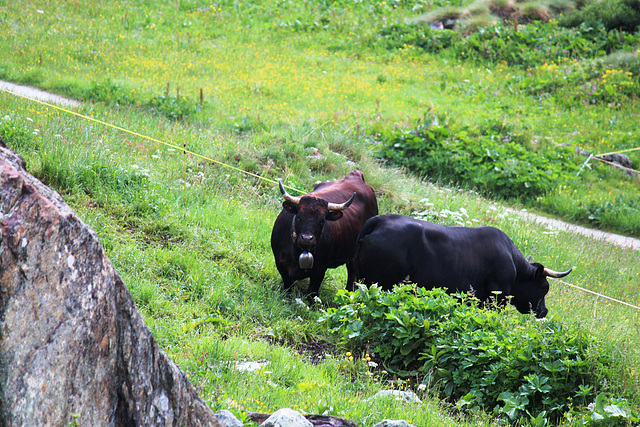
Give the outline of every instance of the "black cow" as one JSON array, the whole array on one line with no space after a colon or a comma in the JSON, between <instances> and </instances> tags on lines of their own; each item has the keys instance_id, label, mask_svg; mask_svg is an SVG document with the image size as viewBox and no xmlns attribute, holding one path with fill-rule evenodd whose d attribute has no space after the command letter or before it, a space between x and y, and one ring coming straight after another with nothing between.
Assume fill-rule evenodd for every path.
<instances>
[{"instance_id":1,"label":"black cow","mask_svg":"<svg viewBox=\"0 0 640 427\"><path fill-rule=\"evenodd\" d=\"M440 225L400 215L379 215L368 220L363 227L357 243L356 254L356 279L368 285L375 283L387 290L406 279L426 288L443 287L449 292L473 292L478 299L485 302L498 293L498 301L503 304L507 296L512 296L510 302L523 314L534 310L537 318L544 318L548 312L544 299L549 289L548 277L564 277L570 273L571 269L565 272L555 272L537 263L529 263L506 234L495 227L461 227Z\"/></svg>"},{"instance_id":2,"label":"black cow","mask_svg":"<svg viewBox=\"0 0 640 427\"><path fill-rule=\"evenodd\" d=\"M363 173L359 170L355 170L341 180L318 183L312 192L303 196L295 197L288 194L280 181L280 190L284 197L283 209L276 219L271 236L271 244L277 268L281 275L285 289L289 289L295 281L309 277L310 281L307 294L316 296L327 269L346 264L348 273L347 288L352 290L354 281L353 260L357 238L361 228L367 219L378 214L377 201L373 189L365 183Z\"/></svg>"}]
</instances>

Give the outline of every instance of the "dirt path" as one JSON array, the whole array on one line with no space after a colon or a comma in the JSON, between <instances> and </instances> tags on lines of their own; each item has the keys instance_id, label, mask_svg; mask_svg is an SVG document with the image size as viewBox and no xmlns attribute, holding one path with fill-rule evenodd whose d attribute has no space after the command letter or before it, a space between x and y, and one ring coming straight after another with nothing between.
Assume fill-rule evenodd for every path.
<instances>
[{"instance_id":1,"label":"dirt path","mask_svg":"<svg viewBox=\"0 0 640 427\"><path fill-rule=\"evenodd\" d=\"M3 81L0 81L0 90L7 91L30 98L52 103L68 106L79 106L83 104L78 101L70 99L43 91L42 90L27 86L19 85Z\"/></svg>"},{"instance_id":2,"label":"dirt path","mask_svg":"<svg viewBox=\"0 0 640 427\"><path fill-rule=\"evenodd\" d=\"M640 250L640 239L620 235L616 234L588 228L577 225L564 222L559 220L538 215L523 211L517 211L511 211L532 222L542 224L554 230L561 230L592 237L594 240L604 241L623 247Z\"/></svg>"},{"instance_id":3,"label":"dirt path","mask_svg":"<svg viewBox=\"0 0 640 427\"><path fill-rule=\"evenodd\" d=\"M568 231L574 233L592 237L596 240L606 241L619 246L640 250L640 239L633 238L584 227L568 223L555 219L537 215L524 211L513 210L511 211L523 217L532 222L542 224L552 229ZM81 106L81 102L46 92L32 87L19 85L7 82L0 81L0 90L4 90L27 97L47 102L55 103L67 106Z\"/></svg>"}]
</instances>

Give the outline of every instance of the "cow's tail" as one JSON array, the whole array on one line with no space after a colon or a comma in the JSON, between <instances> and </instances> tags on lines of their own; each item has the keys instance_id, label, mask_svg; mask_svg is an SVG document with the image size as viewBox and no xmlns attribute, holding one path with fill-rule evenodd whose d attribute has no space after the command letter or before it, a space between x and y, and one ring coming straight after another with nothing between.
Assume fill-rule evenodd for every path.
<instances>
[{"instance_id":1,"label":"cow's tail","mask_svg":"<svg viewBox=\"0 0 640 427\"><path fill-rule=\"evenodd\" d=\"M359 234L356 244L356 249L354 259L355 282L362 280L364 278L360 268L360 253L362 241L370 234L374 231L378 223L378 215L377 215L368 219L363 226Z\"/></svg>"}]
</instances>

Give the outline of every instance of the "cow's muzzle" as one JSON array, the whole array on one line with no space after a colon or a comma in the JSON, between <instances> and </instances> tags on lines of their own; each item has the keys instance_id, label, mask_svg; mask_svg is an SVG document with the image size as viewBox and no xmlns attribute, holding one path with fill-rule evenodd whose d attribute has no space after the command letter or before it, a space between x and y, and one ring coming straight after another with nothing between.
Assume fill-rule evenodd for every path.
<instances>
[{"instance_id":1,"label":"cow's muzzle","mask_svg":"<svg viewBox=\"0 0 640 427\"><path fill-rule=\"evenodd\" d=\"M548 313L548 310L544 301L545 300L541 300L538 304L535 311L536 317L536 318L540 319L545 318Z\"/></svg>"},{"instance_id":2,"label":"cow's muzzle","mask_svg":"<svg viewBox=\"0 0 640 427\"><path fill-rule=\"evenodd\" d=\"M297 244L302 248L309 250L316 245L316 237L314 234L302 233L297 237Z\"/></svg>"},{"instance_id":3,"label":"cow's muzzle","mask_svg":"<svg viewBox=\"0 0 640 427\"><path fill-rule=\"evenodd\" d=\"M309 252L302 252L299 257L299 268L303 270L308 270L313 268L314 263L314 259L313 255Z\"/></svg>"}]
</instances>

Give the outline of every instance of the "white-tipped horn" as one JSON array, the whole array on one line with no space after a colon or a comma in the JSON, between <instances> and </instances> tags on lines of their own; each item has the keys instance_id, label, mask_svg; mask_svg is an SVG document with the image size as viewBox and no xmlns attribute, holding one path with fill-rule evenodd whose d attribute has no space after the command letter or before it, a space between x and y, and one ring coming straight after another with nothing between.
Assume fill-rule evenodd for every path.
<instances>
[{"instance_id":1,"label":"white-tipped horn","mask_svg":"<svg viewBox=\"0 0 640 427\"><path fill-rule=\"evenodd\" d=\"M285 200L286 200L297 205L299 205L300 201L300 197L294 197L287 193L282 183L282 182L281 178L278 182L280 191L282 194Z\"/></svg>"},{"instance_id":2,"label":"white-tipped horn","mask_svg":"<svg viewBox=\"0 0 640 427\"><path fill-rule=\"evenodd\" d=\"M553 270L546 268L544 268L544 274L549 277L557 278L561 278L567 276L572 270L572 268L564 272L557 272Z\"/></svg>"},{"instance_id":3,"label":"white-tipped horn","mask_svg":"<svg viewBox=\"0 0 640 427\"><path fill-rule=\"evenodd\" d=\"M329 210L338 211L344 210L350 206L354 199L356 195L355 191L352 196L345 202L341 204L333 203L328 203L328 208Z\"/></svg>"}]
</instances>

